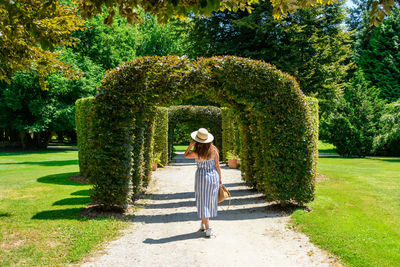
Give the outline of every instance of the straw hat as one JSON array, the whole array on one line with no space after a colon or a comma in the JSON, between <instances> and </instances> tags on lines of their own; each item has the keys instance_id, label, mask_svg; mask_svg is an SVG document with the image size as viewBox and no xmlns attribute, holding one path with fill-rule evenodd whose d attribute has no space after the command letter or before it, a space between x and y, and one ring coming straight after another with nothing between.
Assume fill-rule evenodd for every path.
<instances>
[{"instance_id":1,"label":"straw hat","mask_svg":"<svg viewBox=\"0 0 400 267\"><path fill-rule=\"evenodd\" d=\"M196 141L200 143L209 143L213 141L214 140L214 136L210 133L204 128L200 128L200 129L191 133L191 137Z\"/></svg>"}]
</instances>

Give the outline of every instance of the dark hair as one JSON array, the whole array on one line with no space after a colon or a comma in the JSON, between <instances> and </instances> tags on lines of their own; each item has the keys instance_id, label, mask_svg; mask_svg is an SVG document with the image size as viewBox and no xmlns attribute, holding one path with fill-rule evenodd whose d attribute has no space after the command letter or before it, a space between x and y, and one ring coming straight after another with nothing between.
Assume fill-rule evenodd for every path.
<instances>
[{"instance_id":1,"label":"dark hair","mask_svg":"<svg viewBox=\"0 0 400 267\"><path fill-rule=\"evenodd\" d=\"M197 154L199 159L203 159L205 160L211 158L212 148L218 153L219 151L216 146L211 143L213 142L207 143L200 143L196 141L195 143L194 150Z\"/></svg>"}]
</instances>

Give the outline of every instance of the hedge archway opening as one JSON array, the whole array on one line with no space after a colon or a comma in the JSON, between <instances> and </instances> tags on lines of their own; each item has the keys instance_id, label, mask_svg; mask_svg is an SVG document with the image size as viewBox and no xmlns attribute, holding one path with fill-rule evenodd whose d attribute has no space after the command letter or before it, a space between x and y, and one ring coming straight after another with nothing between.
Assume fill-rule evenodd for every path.
<instances>
[{"instance_id":1,"label":"hedge archway opening","mask_svg":"<svg viewBox=\"0 0 400 267\"><path fill-rule=\"evenodd\" d=\"M97 153L90 159L92 167L90 179L93 187L90 193L93 202L105 208L125 208L128 202L149 177L154 129L154 118L158 106L167 106L176 105L180 100L199 95L211 101L234 110L235 117L239 121L243 146L241 150L241 170L245 181L263 191L268 201L295 202L301 205L314 199L314 184L316 171L318 128L312 118L310 107L296 80L291 76L262 61L253 60L231 56L206 58L190 61L186 58L172 56L160 57L154 56L134 59L108 72L93 102L92 114L92 127L88 135L90 140L88 146Z\"/></svg>"},{"instance_id":2,"label":"hedge archway opening","mask_svg":"<svg viewBox=\"0 0 400 267\"><path fill-rule=\"evenodd\" d=\"M210 128L210 132L214 135L214 144L221 149L222 145L222 123L221 110L219 107L211 106L204 106L182 105L172 106L168 108L168 144L169 160L172 160L173 147L175 140L174 130L177 125L195 121L197 125L203 125L200 127Z\"/></svg>"}]
</instances>

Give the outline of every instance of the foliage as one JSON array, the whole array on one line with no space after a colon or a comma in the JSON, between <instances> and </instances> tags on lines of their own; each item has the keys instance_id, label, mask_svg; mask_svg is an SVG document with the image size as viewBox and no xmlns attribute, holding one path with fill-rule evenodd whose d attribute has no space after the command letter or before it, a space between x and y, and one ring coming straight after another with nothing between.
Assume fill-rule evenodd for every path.
<instances>
[{"instance_id":1,"label":"foliage","mask_svg":"<svg viewBox=\"0 0 400 267\"><path fill-rule=\"evenodd\" d=\"M383 102L378 98L378 90L369 83L364 77L362 72L358 71L349 84L345 91L344 97L339 99L335 110L329 115L327 119L323 121L324 127L328 132L326 135L327 140L337 147L337 151L341 156L356 157L362 157L371 153L373 139L377 132L377 126L383 106Z\"/></svg>"},{"instance_id":2,"label":"foliage","mask_svg":"<svg viewBox=\"0 0 400 267\"><path fill-rule=\"evenodd\" d=\"M186 136L190 137L190 141L193 141L190 136L190 133L201 128L208 128L208 131L213 134L214 138L213 142L217 147L221 147L222 141L222 124L221 113L220 108L212 106L200 106L182 105L177 106L172 106L168 108L168 126L169 132L168 137L169 159L172 160L172 147L175 142L175 135L174 130L177 125L181 125L188 122L194 122L189 126L192 126L186 134Z\"/></svg>"},{"instance_id":3,"label":"foliage","mask_svg":"<svg viewBox=\"0 0 400 267\"><path fill-rule=\"evenodd\" d=\"M240 129L237 118L235 118L235 112L233 108L221 107L222 125L222 159L226 162L228 150L236 154L240 154L241 142Z\"/></svg>"},{"instance_id":4,"label":"foliage","mask_svg":"<svg viewBox=\"0 0 400 267\"><path fill-rule=\"evenodd\" d=\"M392 10L392 14L374 31L367 45L360 52L358 63L359 67L363 70L366 80L370 81L375 86L380 89L380 97L390 102L395 101L400 98L400 50L399 46L400 38L400 7Z\"/></svg>"},{"instance_id":5,"label":"foliage","mask_svg":"<svg viewBox=\"0 0 400 267\"><path fill-rule=\"evenodd\" d=\"M214 0L210 1L198 0L194 1L190 0L153 2L149 1L141 0L133 2L127 2L124 0L109 1L105 0L79 0L80 4L80 10L83 16L89 18L94 15L102 12L101 6L105 4L110 12L108 16L105 18L104 23L108 24L112 24L115 13L114 7L118 8L119 12L131 23L136 22L140 22L140 18L137 12L140 6L153 15L157 15L160 21L167 21L171 18L178 17L182 19L186 18L190 14L194 14L204 16L209 16L214 11L222 11L226 9L230 11L247 10L249 13L252 9L251 4L256 4L262 1L257 0L230 0L224 1ZM309 8L318 4L331 4L337 2L337 0L329 0L309 1L297 0L293 1L289 0L269 0L273 7L273 15L275 19L285 16L296 11L300 8ZM369 15L372 22L376 26L383 21L384 17L390 14L390 11L398 0L372 0L372 8Z\"/></svg>"},{"instance_id":6,"label":"foliage","mask_svg":"<svg viewBox=\"0 0 400 267\"><path fill-rule=\"evenodd\" d=\"M93 171L94 183L91 199L105 208L125 207L130 190L130 180L134 188L141 183L137 178L142 177L139 173L143 155L144 126L148 120L147 114L153 112L157 106L173 105L181 99L202 95L208 99L234 109L243 119L243 123L248 122L247 115L254 116L251 125L259 129L248 134L258 144L262 153L250 151L245 152L252 157L257 156L263 164L258 166L257 173L264 176L255 177L266 196L267 200L277 200L283 202L294 201L301 204L312 200L314 192L315 166L317 152L316 141L317 135L311 117L311 112L304 95L293 77L280 71L265 62L229 56L225 57L202 58L192 62L183 57L170 56L166 57L158 57L154 56L135 59L109 71L94 102L94 113L96 117L93 123L90 146L97 148ZM240 157L244 161L249 157Z\"/></svg>"},{"instance_id":7,"label":"foliage","mask_svg":"<svg viewBox=\"0 0 400 267\"><path fill-rule=\"evenodd\" d=\"M156 112L155 120L154 141L154 146L153 150L155 154L161 153L160 154L160 162L159 162L161 166L169 164L168 163L168 108L164 107L157 107Z\"/></svg>"},{"instance_id":8,"label":"foliage","mask_svg":"<svg viewBox=\"0 0 400 267\"><path fill-rule=\"evenodd\" d=\"M374 158L353 159L343 158L319 158L318 167L318 172L327 177L318 183L315 201L310 204L313 212L308 212L298 209L292 216L293 221L300 230L309 236L312 243L327 250L338 257L345 266L400 266L400 229L398 225L400 218L399 200L400 190L400 159Z\"/></svg>"},{"instance_id":9,"label":"foliage","mask_svg":"<svg viewBox=\"0 0 400 267\"><path fill-rule=\"evenodd\" d=\"M188 53L189 57L224 55L233 55L263 60L277 66L281 70L295 76L300 85L303 92L307 95L317 97L320 101L321 115L331 108L333 99L341 95L345 85L347 72L352 65L350 61L351 51L351 33L346 31L343 26L346 13L342 2L331 6L318 6L305 10L300 10L280 20L273 20L272 5L268 2L264 2L254 6L253 13L243 12L234 13L229 11L214 13L208 18L198 18L194 20L194 25L190 30L189 38L190 48Z\"/></svg>"},{"instance_id":10,"label":"foliage","mask_svg":"<svg viewBox=\"0 0 400 267\"><path fill-rule=\"evenodd\" d=\"M172 1L154 2L141 0L133 2L122 0L109 1L105 0L80 0L79 5L80 11L83 16L90 19L94 14L98 14L102 12L101 6L105 4L110 14L105 18L104 23L112 25L115 12L114 8L118 8L120 14L124 17L131 23L141 21L137 11L140 7L153 15L157 15L159 21L167 21L172 18L178 17L182 19L186 18L188 15L193 14L205 16L209 16L211 12L226 9L235 12L239 10L246 10L250 12L252 9L251 4L259 3L259 0L233 0L221 1L217 0L207 1L198 0L194 1L190 0ZM321 0L317 2L297 0L296 1L284 0L278 1L270 0L274 8L273 11L274 18L278 18L289 13L294 12L300 8L308 8L318 3L329 4L336 2L336 0ZM389 7L389 11L392 5L384 1L385 5Z\"/></svg>"},{"instance_id":11,"label":"foliage","mask_svg":"<svg viewBox=\"0 0 400 267\"><path fill-rule=\"evenodd\" d=\"M158 162L156 163L162 167L164 167L162 163L161 162L161 157L162 153L161 152L155 153L153 151L153 162Z\"/></svg>"},{"instance_id":12,"label":"foliage","mask_svg":"<svg viewBox=\"0 0 400 267\"><path fill-rule=\"evenodd\" d=\"M25 1L2 1L0 5L0 52L1 56L0 65L0 81L4 81L11 82L11 79L17 71L26 70L33 70L39 74L39 81L42 88L46 87L45 76L50 73L58 71L62 72L70 77L76 77L74 72L69 69L67 65L59 61L58 56L59 52L51 52L57 47L71 46L78 40L70 35L82 27L84 21L79 17L73 4L65 4L65 1L23 0Z\"/></svg>"},{"instance_id":13,"label":"foliage","mask_svg":"<svg viewBox=\"0 0 400 267\"><path fill-rule=\"evenodd\" d=\"M92 108L94 97L88 97L86 98L82 98L77 100L75 106L75 120L77 137L78 145L78 153L79 163L80 175L87 178L91 178L91 170L94 166L90 161L91 157L95 156L97 150L90 150L94 148L89 146L89 141L88 137L92 126L93 120Z\"/></svg>"},{"instance_id":14,"label":"foliage","mask_svg":"<svg viewBox=\"0 0 400 267\"><path fill-rule=\"evenodd\" d=\"M147 14L140 10L139 15L143 22L140 24L131 25L117 13L115 17L115 22L112 27L103 24L103 20L107 14L99 16L95 16L90 20L85 23L85 30L74 32L73 36L81 40L70 50L82 57L88 57L99 66L105 70L119 66L121 63L139 56L157 55L161 56L170 54L181 55L183 54L182 50L185 33L180 30L181 26L177 23L169 23L163 26L158 23L155 18Z\"/></svg>"},{"instance_id":15,"label":"foliage","mask_svg":"<svg viewBox=\"0 0 400 267\"><path fill-rule=\"evenodd\" d=\"M312 121L313 126L312 129L314 138L313 141L313 146L318 147L319 143L318 141L319 139L319 110L318 112L319 107L318 103L318 99L311 97L307 97L306 99L307 103L310 108ZM315 156L314 161L315 165L314 168L317 168L316 164L318 159L318 155L313 155Z\"/></svg>"},{"instance_id":16,"label":"foliage","mask_svg":"<svg viewBox=\"0 0 400 267\"><path fill-rule=\"evenodd\" d=\"M386 105L382 113L380 120L378 134L374 139L373 146L375 153L382 155L400 156L400 100Z\"/></svg>"},{"instance_id":17,"label":"foliage","mask_svg":"<svg viewBox=\"0 0 400 267\"><path fill-rule=\"evenodd\" d=\"M46 148L49 138L56 132L65 132L70 133L75 131L74 113L75 111L75 101L79 98L89 96L94 94L96 86L100 84L103 74L102 70L97 66L88 58L80 58L69 50L64 50L61 55L63 60L75 68L85 72L83 76L78 79L70 79L66 78L60 74L52 74L47 76L48 90L44 90L40 87L38 75L26 72L18 72L12 79L12 84L2 83L0 89L0 129L5 129L8 133L7 140L17 143L19 147L33 149L42 148ZM21 135L22 138L17 137Z\"/></svg>"},{"instance_id":18,"label":"foliage","mask_svg":"<svg viewBox=\"0 0 400 267\"><path fill-rule=\"evenodd\" d=\"M237 154L233 151L227 151L227 154L226 159L229 160L235 159L239 159L239 155Z\"/></svg>"},{"instance_id":19,"label":"foliage","mask_svg":"<svg viewBox=\"0 0 400 267\"><path fill-rule=\"evenodd\" d=\"M144 134L145 132L143 143L143 154L144 172L143 177L137 178L142 180L142 187L145 188L147 187L151 179L152 174L153 152L154 142L155 122L155 118L156 110L151 111L153 112L147 112L147 122L144 128Z\"/></svg>"}]
</instances>

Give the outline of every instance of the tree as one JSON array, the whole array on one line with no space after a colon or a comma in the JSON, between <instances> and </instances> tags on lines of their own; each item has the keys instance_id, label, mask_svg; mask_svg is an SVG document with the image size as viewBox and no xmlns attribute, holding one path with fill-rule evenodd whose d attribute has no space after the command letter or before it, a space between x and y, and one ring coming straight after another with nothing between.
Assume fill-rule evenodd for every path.
<instances>
[{"instance_id":1,"label":"tree","mask_svg":"<svg viewBox=\"0 0 400 267\"><path fill-rule=\"evenodd\" d=\"M0 131L7 144L12 142L15 147L21 147L25 149L45 149L51 137L56 132L75 132L74 111L74 107L75 101L79 98L95 94L96 87L100 84L104 71L87 58L83 60L70 53L70 51L64 51L62 54L63 60L86 74L78 79L69 79L58 73L47 76L48 90L42 90L39 81L39 75L27 72L18 72L12 79L10 84L3 82L0 86Z\"/></svg>"},{"instance_id":2,"label":"tree","mask_svg":"<svg viewBox=\"0 0 400 267\"><path fill-rule=\"evenodd\" d=\"M71 48L73 52L78 54L82 57L89 57L92 61L101 66L105 70L117 67L122 63L139 56L156 55L162 56L170 54L183 55L183 44L186 34L181 23L175 22L170 22L164 25L160 25L156 19L142 10L139 13L142 23L132 25L116 13L112 27L104 25L103 21L108 15L106 11L103 15L97 15L85 23L85 30L76 32L72 35L80 41Z\"/></svg>"},{"instance_id":3,"label":"tree","mask_svg":"<svg viewBox=\"0 0 400 267\"><path fill-rule=\"evenodd\" d=\"M400 7L392 10L392 14L380 25L375 30L366 46L359 51L359 55L358 64L365 74L365 78L380 90L380 97L390 102L395 101L400 98L400 17Z\"/></svg>"},{"instance_id":4,"label":"tree","mask_svg":"<svg viewBox=\"0 0 400 267\"><path fill-rule=\"evenodd\" d=\"M352 65L350 61L351 51L350 42L351 33L345 31L342 24L345 18L345 11L341 3L330 6L321 6L299 11L280 20L274 20L272 13L272 5L266 2L256 6L251 14L246 11L232 12L217 12L206 18L196 18L194 24L189 32L189 39L190 47L188 54L192 57L222 55L234 55L264 60L275 65L280 69L293 75L299 82L301 88L305 94L315 96L320 99L321 110L322 114L329 109L333 99L339 96L345 86L347 71Z\"/></svg>"},{"instance_id":5,"label":"tree","mask_svg":"<svg viewBox=\"0 0 400 267\"><path fill-rule=\"evenodd\" d=\"M400 156L400 100L386 105L379 123L379 128L378 135L374 139L373 146L374 152L380 155Z\"/></svg>"},{"instance_id":6,"label":"tree","mask_svg":"<svg viewBox=\"0 0 400 267\"><path fill-rule=\"evenodd\" d=\"M209 16L213 12L226 10L235 12L239 10L246 10L250 12L252 9L251 5L260 3L263 1L255 0L226 0L222 1L216 0L189 0L153 1L139 0L135 1L117 0L80 0L80 11L84 17L90 18L95 14L102 13L102 5L104 4L108 7L109 14L104 21L107 24L112 24L115 13L114 8L118 8L120 14L127 19L131 23L141 21L136 11L140 7L152 15L157 15L160 21L167 21L171 18L176 17L181 17L186 18L189 14L193 14L205 16ZM317 3L326 5L338 2L337 0L321 0L317 1L291 0L269 0L273 7L273 15L275 19L297 11L300 8L309 8L315 6ZM396 0L373 0L373 7L370 12L371 20L377 24L382 21L385 16L388 15Z\"/></svg>"},{"instance_id":7,"label":"tree","mask_svg":"<svg viewBox=\"0 0 400 267\"><path fill-rule=\"evenodd\" d=\"M379 91L368 82L364 77L362 71L358 70L347 86L343 97L338 99L335 110L332 111L326 119L321 122L323 125L322 130L327 132L321 133L327 141L335 145L339 154L343 156L354 157L362 157L372 153L373 144L373 140L377 133L377 129L379 120L384 103L378 96Z\"/></svg>"},{"instance_id":8,"label":"tree","mask_svg":"<svg viewBox=\"0 0 400 267\"><path fill-rule=\"evenodd\" d=\"M139 25L131 25L124 19L117 15L116 20L112 27L103 24L103 20L107 15L96 16L85 24L85 30L72 33L74 38L80 41L77 45L60 49L59 58L63 63L83 74L77 79L71 79L61 73L46 74L45 80L48 84L48 91L42 90L39 81L39 75L35 72L17 72L9 85L4 82L0 83L0 140L7 144L28 149L40 149L45 148L51 136L55 133L68 133L72 136L75 130L74 116L75 102L78 98L94 95L104 76L106 70L117 66L125 61L130 60L139 55L166 55L170 53L179 53L181 45L180 31L168 23L163 27L152 17L142 11L143 23Z\"/></svg>"},{"instance_id":9,"label":"tree","mask_svg":"<svg viewBox=\"0 0 400 267\"><path fill-rule=\"evenodd\" d=\"M83 25L83 20L78 16L74 5L70 4L64 4L59 1L26 0L20 1L1 1L0 8L0 81L10 82L13 75L20 70L33 70L39 73L39 81L42 87L45 87L45 76L50 73L57 71L61 71L71 77L75 77L75 73L70 70L67 65L59 61L57 57L59 53L52 51L59 47L69 46L74 44L76 39L71 36L71 33L79 29Z\"/></svg>"}]
</instances>

